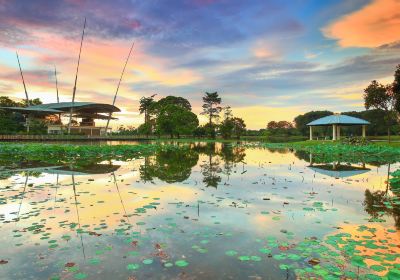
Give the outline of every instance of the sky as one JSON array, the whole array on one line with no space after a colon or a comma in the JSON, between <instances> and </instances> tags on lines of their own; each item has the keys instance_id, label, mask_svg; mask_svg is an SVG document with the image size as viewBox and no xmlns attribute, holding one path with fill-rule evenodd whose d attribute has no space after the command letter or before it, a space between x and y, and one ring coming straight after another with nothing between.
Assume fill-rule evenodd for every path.
<instances>
[{"instance_id":1,"label":"sky","mask_svg":"<svg viewBox=\"0 0 400 280\"><path fill-rule=\"evenodd\" d=\"M54 67L57 66L60 101L71 101L82 30L85 16L87 22L77 85L76 101L111 103L131 44L135 45L122 82L116 104L123 111L115 116L120 119L111 123L115 128L117 124L139 126L144 119L138 112L139 98L156 94L156 99L171 95L182 96L191 102L195 113L200 114L204 92L218 91L225 106L231 106L235 115L243 118L250 129L265 128L270 120L293 120L294 116L313 110L330 110L336 112L363 110L363 90L373 79L385 83L392 82L395 68L400 62L400 0L323 0L157 0L124 0L102 1L76 0L0 0L0 96L8 96L16 100L25 97L15 53L19 54L30 98L39 98L44 102L56 102Z\"/></svg>"}]
</instances>

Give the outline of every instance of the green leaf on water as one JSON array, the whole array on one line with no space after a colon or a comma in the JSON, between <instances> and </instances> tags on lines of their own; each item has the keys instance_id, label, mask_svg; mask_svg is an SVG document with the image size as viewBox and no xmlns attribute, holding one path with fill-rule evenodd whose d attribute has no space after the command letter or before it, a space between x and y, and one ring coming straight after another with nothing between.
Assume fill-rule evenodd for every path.
<instances>
[{"instance_id":1,"label":"green leaf on water","mask_svg":"<svg viewBox=\"0 0 400 280\"><path fill-rule=\"evenodd\" d=\"M143 259L143 264L149 265L153 263L153 260L151 259L145 259L144 261Z\"/></svg>"},{"instance_id":2,"label":"green leaf on water","mask_svg":"<svg viewBox=\"0 0 400 280\"><path fill-rule=\"evenodd\" d=\"M74 275L74 278L77 279L83 279L87 278L87 274L83 273L78 273Z\"/></svg>"},{"instance_id":3,"label":"green leaf on water","mask_svg":"<svg viewBox=\"0 0 400 280\"><path fill-rule=\"evenodd\" d=\"M234 256L238 254L237 252L233 250L228 250L230 251L226 251L225 254L228 256Z\"/></svg>"},{"instance_id":4,"label":"green leaf on water","mask_svg":"<svg viewBox=\"0 0 400 280\"><path fill-rule=\"evenodd\" d=\"M128 269L126 270L136 270L140 268L140 265L135 263L130 263L132 264L128 264L126 268Z\"/></svg>"},{"instance_id":5,"label":"green leaf on water","mask_svg":"<svg viewBox=\"0 0 400 280\"><path fill-rule=\"evenodd\" d=\"M184 260L179 260L175 262L175 265L179 267L184 267L188 265L188 262Z\"/></svg>"}]
</instances>

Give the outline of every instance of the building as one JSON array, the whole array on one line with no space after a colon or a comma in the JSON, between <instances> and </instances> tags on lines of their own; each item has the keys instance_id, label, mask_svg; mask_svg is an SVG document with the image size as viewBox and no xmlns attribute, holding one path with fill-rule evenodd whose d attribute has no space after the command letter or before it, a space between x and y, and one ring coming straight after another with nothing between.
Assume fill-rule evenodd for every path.
<instances>
[{"instance_id":1,"label":"building","mask_svg":"<svg viewBox=\"0 0 400 280\"><path fill-rule=\"evenodd\" d=\"M71 122L70 131L71 134L76 134L100 136L106 134L112 130L105 127L96 126L95 120L108 120L113 112L120 112L120 109L113 105L90 102L61 102L59 103L52 103L23 107L1 107L0 109L2 109L20 113L26 116L26 124L28 132L29 130L29 121L33 118L54 118L57 120L48 126L48 134L62 134L68 132L68 124L61 124L61 117L70 115L72 108L72 114L73 122Z\"/></svg>"},{"instance_id":2,"label":"building","mask_svg":"<svg viewBox=\"0 0 400 280\"><path fill-rule=\"evenodd\" d=\"M362 137L366 137L366 125L370 124L368 121L358 118L340 114L336 114L328 116L312 121L306 125L310 127L310 140L313 140L313 126L332 126L332 140L340 140L340 130L341 126L351 126L362 125Z\"/></svg>"}]
</instances>

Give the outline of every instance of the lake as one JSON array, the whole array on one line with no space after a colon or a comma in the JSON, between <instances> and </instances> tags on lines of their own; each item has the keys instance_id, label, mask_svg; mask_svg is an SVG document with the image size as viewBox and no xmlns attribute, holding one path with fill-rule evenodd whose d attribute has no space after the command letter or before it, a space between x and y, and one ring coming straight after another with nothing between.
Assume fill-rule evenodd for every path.
<instances>
[{"instance_id":1,"label":"lake","mask_svg":"<svg viewBox=\"0 0 400 280\"><path fill-rule=\"evenodd\" d=\"M309 153L284 149L268 149L251 145L235 145L227 143L193 143L178 150L156 152L152 155L128 160L113 160L98 162L82 162L72 166L50 165L40 162L6 163L0 170L0 279L297 279L384 279L400 279L400 226L400 200L392 191L388 182L388 173L400 168L399 163L367 162L356 159L351 163L339 161L324 162Z\"/></svg>"}]
</instances>

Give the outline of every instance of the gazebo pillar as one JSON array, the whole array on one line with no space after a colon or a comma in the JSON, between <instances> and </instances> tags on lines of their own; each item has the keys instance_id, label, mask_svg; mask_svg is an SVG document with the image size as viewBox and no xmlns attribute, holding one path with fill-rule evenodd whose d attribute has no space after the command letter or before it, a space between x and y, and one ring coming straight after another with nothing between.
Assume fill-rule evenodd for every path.
<instances>
[{"instance_id":1,"label":"gazebo pillar","mask_svg":"<svg viewBox=\"0 0 400 280\"><path fill-rule=\"evenodd\" d=\"M340 129L341 129L340 125L337 125L337 140L340 140L341 134L340 133Z\"/></svg>"},{"instance_id":2,"label":"gazebo pillar","mask_svg":"<svg viewBox=\"0 0 400 280\"><path fill-rule=\"evenodd\" d=\"M362 137L365 138L366 136L366 125L362 125Z\"/></svg>"},{"instance_id":3,"label":"gazebo pillar","mask_svg":"<svg viewBox=\"0 0 400 280\"><path fill-rule=\"evenodd\" d=\"M334 123L332 127L333 127L332 141L333 139L333 141L337 140L336 134L337 132L337 125L335 124Z\"/></svg>"},{"instance_id":4,"label":"gazebo pillar","mask_svg":"<svg viewBox=\"0 0 400 280\"><path fill-rule=\"evenodd\" d=\"M310 136L309 140L313 140L313 133L312 126L309 126L309 138Z\"/></svg>"}]
</instances>

